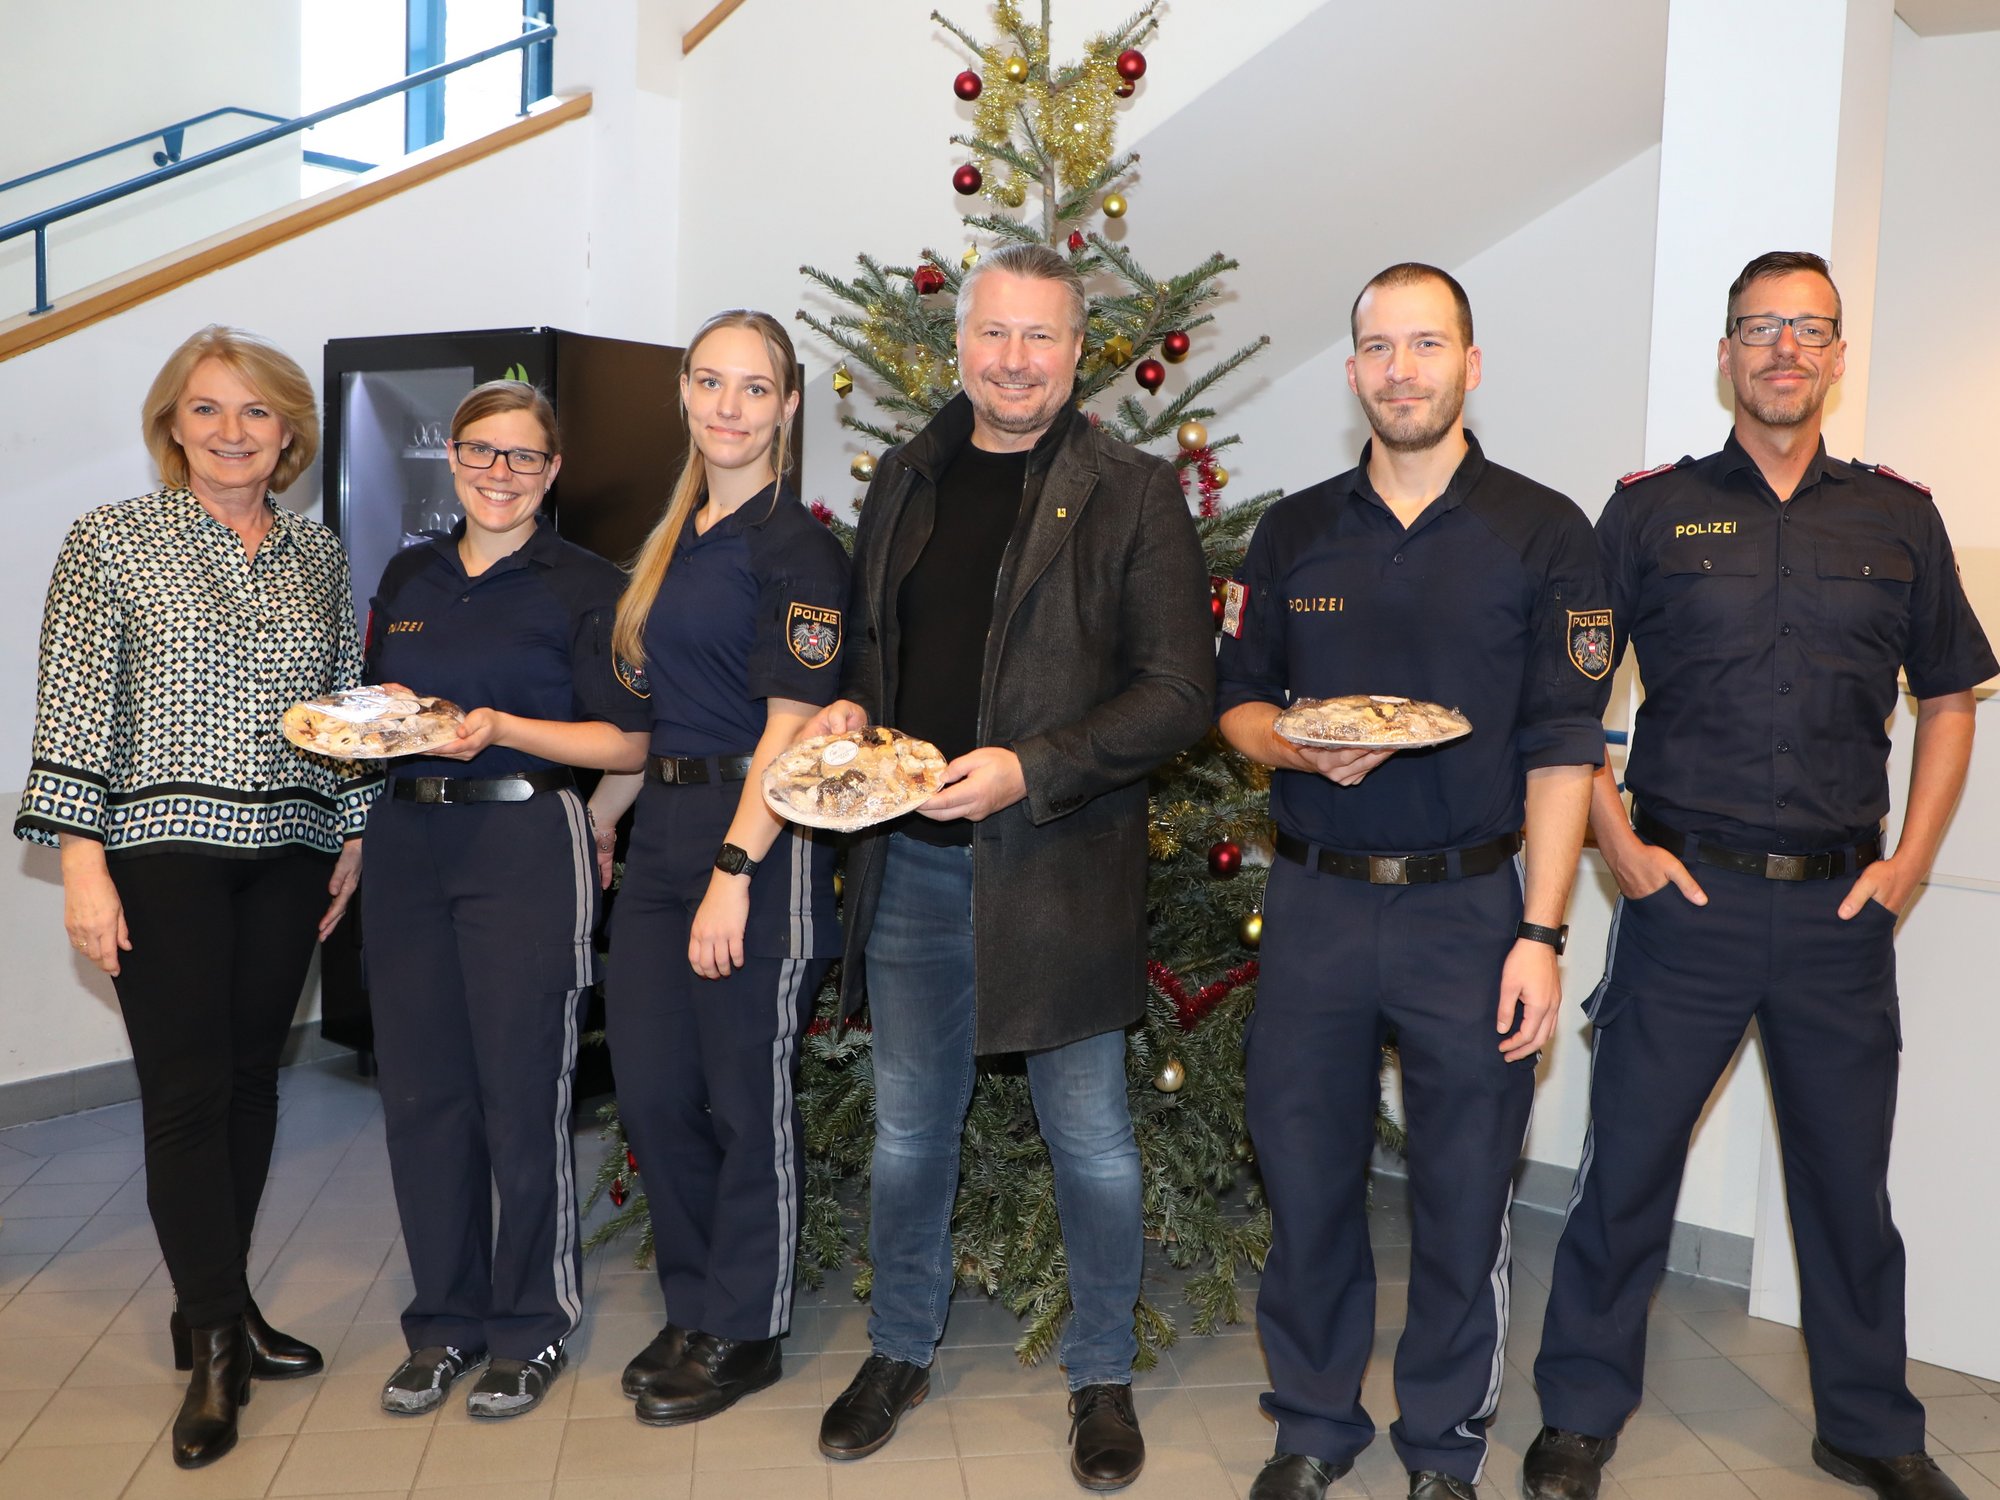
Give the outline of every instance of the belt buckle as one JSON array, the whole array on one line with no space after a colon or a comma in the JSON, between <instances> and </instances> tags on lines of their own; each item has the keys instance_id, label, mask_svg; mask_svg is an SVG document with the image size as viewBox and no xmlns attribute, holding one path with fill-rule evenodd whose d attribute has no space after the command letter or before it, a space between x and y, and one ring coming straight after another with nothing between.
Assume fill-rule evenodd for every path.
<instances>
[{"instance_id":1,"label":"belt buckle","mask_svg":"<svg viewBox=\"0 0 2000 1500\"><path fill-rule=\"evenodd\" d=\"M1368 860L1368 882L1374 885L1408 885L1407 859L1403 857L1369 855Z\"/></svg>"},{"instance_id":2,"label":"belt buckle","mask_svg":"<svg viewBox=\"0 0 2000 1500\"><path fill-rule=\"evenodd\" d=\"M449 802L449 787L447 778L425 777L414 779L415 794L414 800L421 804L439 805Z\"/></svg>"},{"instance_id":3,"label":"belt buckle","mask_svg":"<svg viewBox=\"0 0 2000 1500\"><path fill-rule=\"evenodd\" d=\"M1764 859L1764 879L1783 881L1804 881L1807 877L1807 862L1805 856L1778 854L1765 854Z\"/></svg>"}]
</instances>

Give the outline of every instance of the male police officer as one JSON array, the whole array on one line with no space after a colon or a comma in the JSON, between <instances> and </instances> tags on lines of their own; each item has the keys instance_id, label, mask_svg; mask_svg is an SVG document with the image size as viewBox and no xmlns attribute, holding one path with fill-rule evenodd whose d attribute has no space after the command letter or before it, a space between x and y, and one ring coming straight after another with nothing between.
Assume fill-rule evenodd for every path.
<instances>
[{"instance_id":1,"label":"male police officer","mask_svg":"<svg viewBox=\"0 0 2000 1500\"><path fill-rule=\"evenodd\" d=\"M917 815L862 835L849 855L844 998L850 1012L866 994L873 1020L877 1127L871 1186L872 1355L823 1417L819 1447L829 1458L858 1459L888 1443L903 1412L924 1399L954 1280L950 1222L976 1054L1021 1051L1053 1167L1074 1310L1062 1342L1072 1407L1072 1474L1086 1489L1115 1490L1138 1476L1145 1455L1130 1390L1142 1258L1141 1171L1127 1108L1124 1029L1143 1013L1147 772L1199 736L1208 721L1215 672L1206 566L1172 467L1100 432L1071 400L1086 318L1083 283L1065 257L1042 246L1011 246L984 257L959 289L958 352L963 389L920 434L884 459L862 513L852 579L847 700L828 707L808 731L840 731L877 719L934 741L949 756L944 787Z\"/></svg>"},{"instance_id":2,"label":"male police officer","mask_svg":"<svg viewBox=\"0 0 2000 1500\"><path fill-rule=\"evenodd\" d=\"M1885 1189L1900 1050L1892 938L1897 915L1925 875L1966 772L1973 730L1973 689L1997 664L1960 588L1949 540L1926 491L1883 468L1829 460L1820 439L1822 406L1843 368L1840 297L1820 256L1782 251L1754 258L1732 284L1718 362L1735 393L1734 431L1720 453L1623 479L1597 526L1605 572L1646 681L1628 772L1635 807L1629 824L1608 767L1598 772L1591 814L1596 836L1623 894L1603 982L1589 1004L1595 1030L1591 1132L1559 1252L1536 1375L1546 1424L1525 1457L1523 1491L1537 1500L1588 1500L1641 1393L1647 1304L1662 1271L1690 1130L1751 1018L1758 1020L1780 1130L1817 1424L1812 1457L1827 1472L1896 1500L1963 1496L1924 1452L1924 1411L1905 1384L1904 1257ZM1888 858L1879 837L1889 799L1885 762L1899 667L1918 701L1914 764L1902 838Z\"/></svg>"},{"instance_id":3,"label":"male police officer","mask_svg":"<svg viewBox=\"0 0 2000 1500\"><path fill-rule=\"evenodd\" d=\"M1418 1498L1472 1500L1498 1395L1507 1325L1511 1180L1532 1104L1536 1055L1552 1031L1560 999L1557 956L1602 736L1612 626L1587 520L1571 501L1489 461L1462 424L1463 397L1481 375L1466 295L1455 279L1431 266L1401 263L1375 276L1354 303L1348 377L1374 433L1357 468L1277 503L1261 521L1226 603L1220 666L1221 731L1239 751L1273 766L1277 856L1267 887L1262 979L1247 1048L1247 1115L1272 1206L1274 1237L1257 1304L1279 1450L1251 1487L1251 1500L1317 1500L1374 1436L1359 1393L1375 1330L1375 1280L1364 1206L1381 1043L1391 1028L1398 1038L1408 1125L1413 1251L1407 1323L1395 1364L1400 1414L1391 1435ZM1437 749L1397 752L1299 749L1272 728L1288 699L1386 693L1455 704L1471 719L1471 734ZM1516 872L1526 815L1526 886Z\"/></svg>"}]
</instances>

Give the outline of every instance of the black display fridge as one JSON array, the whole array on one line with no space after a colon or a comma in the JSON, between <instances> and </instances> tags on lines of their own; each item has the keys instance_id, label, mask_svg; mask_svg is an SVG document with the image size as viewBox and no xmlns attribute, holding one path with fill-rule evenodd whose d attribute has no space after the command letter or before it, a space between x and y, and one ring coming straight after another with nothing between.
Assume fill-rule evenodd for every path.
<instances>
[{"instance_id":1,"label":"black display fridge","mask_svg":"<svg viewBox=\"0 0 2000 1500\"><path fill-rule=\"evenodd\" d=\"M499 378L525 379L549 394L563 429L565 461L543 505L563 536L625 566L660 516L688 443L676 389L682 350L540 327L329 340L324 359L324 518L348 547L358 616L366 624L368 602L388 560L400 549L448 532L460 517L445 456L451 415L462 397L478 383ZM322 1030L328 1039L357 1051L363 1072L372 1072L373 1035L361 953L366 940L358 898L322 952ZM609 1083L601 1049L588 1049L580 1062L577 1098L603 1092ZM601 1002L593 996L590 1028L602 1027Z\"/></svg>"}]
</instances>

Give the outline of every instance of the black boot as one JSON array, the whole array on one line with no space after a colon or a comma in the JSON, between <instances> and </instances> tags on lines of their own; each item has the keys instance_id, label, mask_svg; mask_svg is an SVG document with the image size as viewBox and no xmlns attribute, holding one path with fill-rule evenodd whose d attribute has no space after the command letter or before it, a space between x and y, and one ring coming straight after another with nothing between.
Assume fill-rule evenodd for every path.
<instances>
[{"instance_id":1,"label":"black boot","mask_svg":"<svg viewBox=\"0 0 2000 1500\"><path fill-rule=\"evenodd\" d=\"M186 1394L172 1427L172 1457L177 1466L188 1469L202 1467L225 1455L237 1442L239 1409L250 1400L252 1354L243 1321L239 1318L220 1325L188 1329L192 1373Z\"/></svg>"},{"instance_id":2,"label":"black boot","mask_svg":"<svg viewBox=\"0 0 2000 1500\"><path fill-rule=\"evenodd\" d=\"M634 1402L637 1419L651 1425L672 1425L699 1420L726 1409L744 1396L773 1384L781 1375L781 1339L733 1340L691 1331L679 1360L668 1371L649 1379Z\"/></svg>"},{"instance_id":3,"label":"black boot","mask_svg":"<svg viewBox=\"0 0 2000 1500\"><path fill-rule=\"evenodd\" d=\"M259 1379L291 1379L319 1373L325 1365L320 1350L271 1327L253 1300L246 1303L244 1324L252 1352L252 1374ZM170 1316L170 1333L176 1370L186 1371L192 1368L189 1329L177 1304Z\"/></svg>"}]
</instances>

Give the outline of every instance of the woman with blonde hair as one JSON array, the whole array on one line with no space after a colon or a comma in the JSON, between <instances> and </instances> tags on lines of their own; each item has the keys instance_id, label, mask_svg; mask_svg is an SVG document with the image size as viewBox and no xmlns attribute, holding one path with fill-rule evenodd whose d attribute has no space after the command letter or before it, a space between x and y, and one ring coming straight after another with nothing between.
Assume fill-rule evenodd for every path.
<instances>
[{"instance_id":1,"label":"woman with blonde hair","mask_svg":"<svg viewBox=\"0 0 2000 1500\"><path fill-rule=\"evenodd\" d=\"M143 407L144 438L165 483L151 494L90 510L72 525L57 562L44 611L31 772L14 832L61 851L66 930L76 952L112 978L132 1047L143 1113L148 1203L177 1299L171 1323L176 1365L193 1373L171 1435L174 1462L197 1468L231 1449L251 1379L308 1376L323 1367L320 1352L269 1327L250 1296L245 1265L276 1134L278 1067L315 945L341 918L358 877L361 829L380 777L299 752L278 733L283 711L296 700L355 684L361 664L346 554L329 530L274 503L313 461L320 433L313 387L296 362L257 335L212 324L183 342L156 376Z\"/></svg>"},{"instance_id":2,"label":"woman with blonde hair","mask_svg":"<svg viewBox=\"0 0 2000 1500\"><path fill-rule=\"evenodd\" d=\"M571 1090L583 1001L594 978L598 897L587 818L570 766L630 769L643 764L651 715L645 701L614 670L609 637L624 576L617 566L559 537L540 512L562 466L562 441L550 403L534 386L501 379L474 388L454 413L447 456L464 518L449 536L406 548L390 561L370 608L368 674L469 708L458 738L428 754L399 760L367 823L363 924L388 1152L414 1288L401 1322L410 1353L387 1379L380 1404L399 1416L434 1411L458 1377L484 1364L465 1402L472 1417L505 1419L534 1409L566 1362L564 1345L581 1315L581 1261L570 1129Z\"/></svg>"},{"instance_id":3,"label":"woman with blonde hair","mask_svg":"<svg viewBox=\"0 0 2000 1500\"><path fill-rule=\"evenodd\" d=\"M611 929L607 1025L622 1118L645 1184L668 1323L623 1372L640 1421L664 1425L698 1420L777 1380L789 1321L803 1172L794 1085L798 1039L839 937L833 909L831 844L774 817L760 795L763 770L817 709L837 697L848 562L838 543L785 486L790 429L799 401L795 354L783 328L766 314L739 310L713 316L690 341L679 382L691 447L664 517L643 546L619 608L615 644L620 661L643 671L652 695L651 758L642 778L608 778L591 799L601 841L637 796L635 824Z\"/></svg>"}]
</instances>

